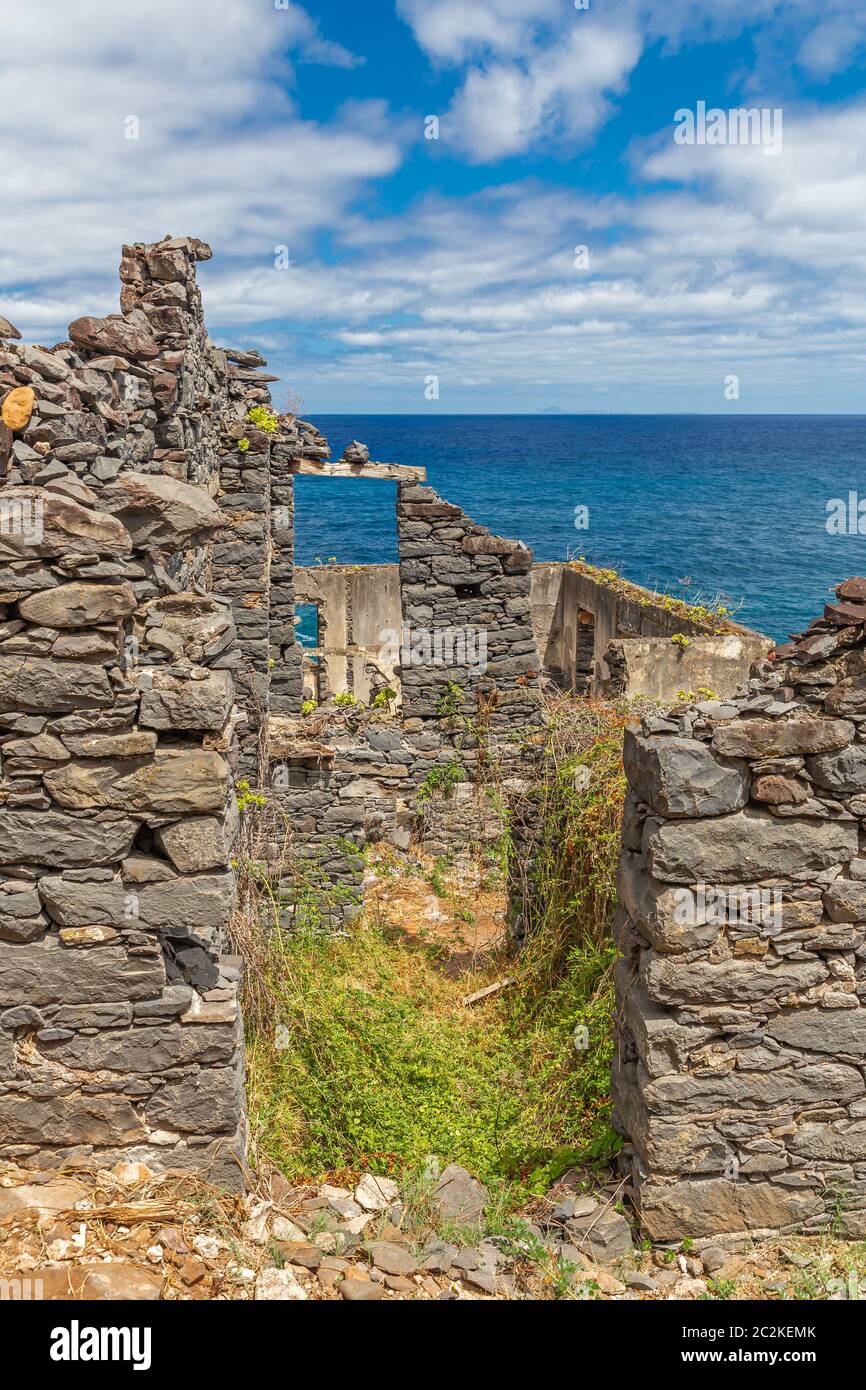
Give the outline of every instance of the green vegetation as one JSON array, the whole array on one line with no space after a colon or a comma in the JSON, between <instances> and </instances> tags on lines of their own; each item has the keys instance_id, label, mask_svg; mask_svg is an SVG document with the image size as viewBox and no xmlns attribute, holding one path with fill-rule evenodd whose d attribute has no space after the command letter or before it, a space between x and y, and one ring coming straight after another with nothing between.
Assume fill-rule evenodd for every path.
<instances>
[{"instance_id":1,"label":"green vegetation","mask_svg":"<svg viewBox=\"0 0 866 1390\"><path fill-rule=\"evenodd\" d=\"M370 704L370 708L376 710L388 709L393 702L397 700L397 691L390 687L385 687L377 692Z\"/></svg>"},{"instance_id":2,"label":"green vegetation","mask_svg":"<svg viewBox=\"0 0 866 1390\"><path fill-rule=\"evenodd\" d=\"M437 793L444 799L450 799L457 785L464 781L465 771L461 762L453 760L448 763L434 766L426 775L420 784L416 796L416 807L421 813Z\"/></svg>"},{"instance_id":3,"label":"green vegetation","mask_svg":"<svg viewBox=\"0 0 866 1390\"><path fill-rule=\"evenodd\" d=\"M735 630L731 617L732 611L724 595L718 595L714 601L708 604L701 602L690 602L682 598L645 589L624 578L614 569L597 567L590 564L582 556L569 562L569 567L645 608L652 606L689 620L709 634L718 635Z\"/></svg>"},{"instance_id":4,"label":"green vegetation","mask_svg":"<svg viewBox=\"0 0 866 1390\"><path fill-rule=\"evenodd\" d=\"M445 718L456 719L460 714L464 698L464 689L452 680L448 680L445 684L443 693L439 698L436 705L436 711L438 715Z\"/></svg>"},{"instance_id":5,"label":"green vegetation","mask_svg":"<svg viewBox=\"0 0 866 1390\"><path fill-rule=\"evenodd\" d=\"M237 445L238 450L243 453L247 452L250 447L250 441L247 437L243 437L238 440Z\"/></svg>"},{"instance_id":6,"label":"green vegetation","mask_svg":"<svg viewBox=\"0 0 866 1390\"><path fill-rule=\"evenodd\" d=\"M258 429L267 434L274 434L279 429L279 417L273 412L263 406L257 406L252 408L247 412L246 419Z\"/></svg>"},{"instance_id":7,"label":"green vegetation","mask_svg":"<svg viewBox=\"0 0 866 1390\"><path fill-rule=\"evenodd\" d=\"M515 864L516 849L507 845L510 873L522 881L529 935L518 957L503 951L456 979L442 969L442 943L414 940L367 915L336 937L297 922L290 932L272 925L243 947L247 962L250 1112L257 1149L294 1178L370 1166L397 1174L419 1175L429 1154L463 1164L495 1189L504 1209L528 1192L541 1192L574 1162L605 1161L619 1145L609 1126L614 880L624 782L620 748L627 710L563 699L553 708L536 784L529 794L538 827L533 867ZM517 982L471 1008L462 1003L469 994L508 975ZM459 763L436 769L435 791L454 786L464 773ZM445 894L447 864L437 861L430 875L436 892Z\"/></svg>"},{"instance_id":8,"label":"green vegetation","mask_svg":"<svg viewBox=\"0 0 866 1390\"><path fill-rule=\"evenodd\" d=\"M250 782L246 779L242 779L235 782L238 808L241 812L252 807L264 807L267 803L267 798L252 791Z\"/></svg>"}]
</instances>

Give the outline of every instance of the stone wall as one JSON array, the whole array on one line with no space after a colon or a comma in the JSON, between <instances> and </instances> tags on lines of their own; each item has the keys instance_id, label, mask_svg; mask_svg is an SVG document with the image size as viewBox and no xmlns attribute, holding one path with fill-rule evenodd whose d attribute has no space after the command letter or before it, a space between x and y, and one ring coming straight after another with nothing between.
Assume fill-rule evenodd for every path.
<instances>
[{"instance_id":1,"label":"stone wall","mask_svg":"<svg viewBox=\"0 0 866 1390\"><path fill-rule=\"evenodd\" d=\"M413 721L410 729L394 714L360 709L328 712L303 721L271 718L268 745L268 783L273 830L267 858L277 864L282 847L287 871L276 881L284 926L294 923L299 892L308 899L315 889L316 903L303 909L319 926L336 927L356 917L363 900L364 864L360 853L367 845L385 843L406 851L412 843L431 856L477 853L492 845L503 829L502 817L486 795L476 740L462 737L449 720Z\"/></svg>"},{"instance_id":2,"label":"stone wall","mask_svg":"<svg viewBox=\"0 0 866 1390\"><path fill-rule=\"evenodd\" d=\"M736 699L698 704L646 719L626 737L625 764L629 782L619 883L617 1002L619 1032L614 1077L617 1123L630 1142L624 1152L642 1222L652 1237L668 1239L724 1233L835 1228L851 1238L866 1234L866 862L863 843L866 812L866 579L840 584L837 598L805 634L776 650Z\"/></svg>"},{"instance_id":3,"label":"stone wall","mask_svg":"<svg viewBox=\"0 0 866 1390\"><path fill-rule=\"evenodd\" d=\"M397 512L403 621L418 659L401 665L403 708L407 718L436 719L450 682L462 687L471 703L492 698L491 723L498 730L530 724L538 720L539 655L530 619L530 573L533 554L519 541L500 538L469 519L460 508L442 500L432 488L416 483L399 483ZM477 658L469 661L429 659L424 648L436 633L462 633L466 651ZM484 645L483 659L478 659L481 641Z\"/></svg>"},{"instance_id":4,"label":"stone wall","mask_svg":"<svg viewBox=\"0 0 866 1390\"><path fill-rule=\"evenodd\" d=\"M237 1003L240 963L224 953L235 885L229 861L237 818L232 782L237 717L232 674L238 640L230 606L209 593L215 541L226 521L216 502L219 417L229 407L225 356L210 346L203 328L193 264L211 253L193 239L168 239L156 246L123 248L121 315L76 320L69 341L50 350L18 344L16 329L0 320L0 885L0 1156L37 1169L138 1157L155 1168L195 1169L228 1186L240 1186L244 1136L241 1030Z\"/></svg>"}]
</instances>

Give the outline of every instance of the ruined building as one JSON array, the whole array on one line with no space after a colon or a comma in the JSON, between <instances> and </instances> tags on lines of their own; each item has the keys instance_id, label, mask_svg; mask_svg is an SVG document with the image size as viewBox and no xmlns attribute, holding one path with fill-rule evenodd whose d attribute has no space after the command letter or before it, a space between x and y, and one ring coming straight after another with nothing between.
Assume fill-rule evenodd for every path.
<instances>
[{"instance_id":1,"label":"ruined building","mask_svg":"<svg viewBox=\"0 0 866 1390\"><path fill-rule=\"evenodd\" d=\"M194 265L211 251L191 237L123 249L120 315L78 319L56 348L30 347L0 318L0 1154L36 1169L128 1158L200 1172L229 1187L244 1184L243 1046L237 998L242 962L230 953L240 795L262 791L272 821L320 876L325 915L338 925L358 910L362 888L358 850L373 839L440 852L499 834L502 807L481 792L492 759L506 783L519 781L540 720L539 681L584 693L669 696L709 686L719 697L650 718L625 746L630 784L621 879L617 1113L643 1218L652 1235L822 1224L839 1184L854 1196L849 1232L859 1234L866 1096L863 1083L861 869L863 594L845 591L818 629L737 697L736 688L769 646L763 637L577 565L536 564L522 543L497 537L434 492L419 469L373 461L355 444L337 461L314 426L274 412L260 355L215 349L205 330ZM294 477L333 474L395 484L399 566L294 568ZM285 925L298 910L273 845L260 850ZM704 882L758 891L743 917L699 891ZM298 603L316 605L319 637L311 659L295 638ZM333 695L354 695L358 704L337 709ZM305 695L327 708L303 714Z\"/></svg>"}]
</instances>

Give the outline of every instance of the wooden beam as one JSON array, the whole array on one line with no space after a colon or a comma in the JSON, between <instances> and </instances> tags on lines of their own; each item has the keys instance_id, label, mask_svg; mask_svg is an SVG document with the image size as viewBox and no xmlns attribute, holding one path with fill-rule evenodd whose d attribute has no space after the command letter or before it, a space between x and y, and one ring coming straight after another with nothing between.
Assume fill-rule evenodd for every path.
<instances>
[{"instance_id":1,"label":"wooden beam","mask_svg":"<svg viewBox=\"0 0 866 1390\"><path fill-rule=\"evenodd\" d=\"M341 477L354 477L407 482L411 481L424 482L427 476L425 468L369 461L363 464L350 462L342 459L333 461L327 460L301 459L295 462L293 470L296 474Z\"/></svg>"}]
</instances>

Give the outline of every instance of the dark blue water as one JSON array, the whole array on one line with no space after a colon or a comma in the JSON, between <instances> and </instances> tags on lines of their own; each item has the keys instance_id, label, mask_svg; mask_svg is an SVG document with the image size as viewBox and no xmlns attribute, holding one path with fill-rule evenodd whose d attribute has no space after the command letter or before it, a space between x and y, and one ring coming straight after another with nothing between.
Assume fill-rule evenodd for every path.
<instances>
[{"instance_id":1,"label":"dark blue water","mask_svg":"<svg viewBox=\"0 0 866 1390\"><path fill-rule=\"evenodd\" d=\"M866 499L866 416L363 416L316 416L336 459L353 437L368 443L372 459L426 467L431 485L495 532L525 540L540 561L580 557L617 570L636 582L709 604L722 596L741 621L777 638L798 630L820 612L834 584L848 575L866 573L866 535L831 535L827 529L827 501L858 491ZM342 563L390 562L397 559L394 511L396 485L385 482L302 477L297 480L298 563L310 564L333 557ZM575 530L575 507L589 507L589 529Z\"/></svg>"}]
</instances>

